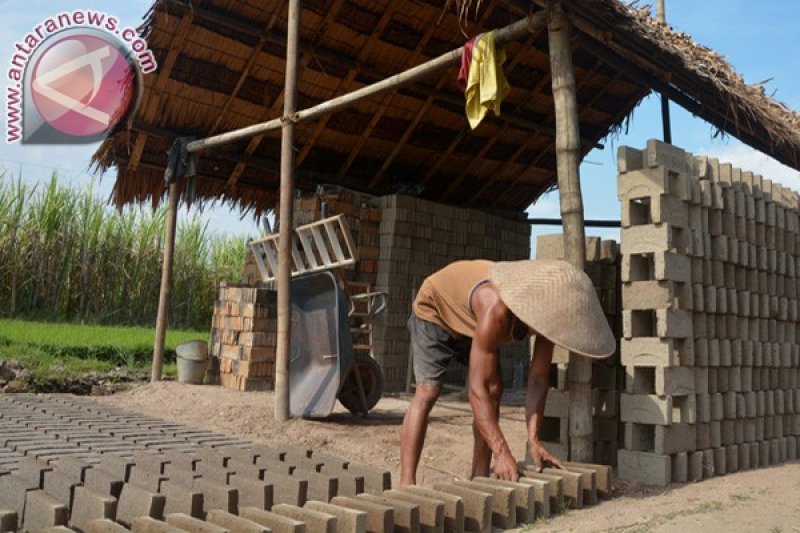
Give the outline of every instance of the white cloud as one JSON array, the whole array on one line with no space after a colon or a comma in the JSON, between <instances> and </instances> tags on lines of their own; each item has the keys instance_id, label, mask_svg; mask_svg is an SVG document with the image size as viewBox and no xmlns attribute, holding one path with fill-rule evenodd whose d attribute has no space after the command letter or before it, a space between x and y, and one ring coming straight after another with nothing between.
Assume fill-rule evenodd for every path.
<instances>
[{"instance_id":1,"label":"white cloud","mask_svg":"<svg viewBox=\"0 0 800 533\"><path fill-rule=\"evenodd\" d=\"M737 142L726 147L706 149L699 153L705 153L710 157L718 158L722 162L730 163L735 167L761 175L765 178L789 187L796 191L800 191L800 172L781 163L767 155L741 143Z\"/></svg>"}]
</instances>

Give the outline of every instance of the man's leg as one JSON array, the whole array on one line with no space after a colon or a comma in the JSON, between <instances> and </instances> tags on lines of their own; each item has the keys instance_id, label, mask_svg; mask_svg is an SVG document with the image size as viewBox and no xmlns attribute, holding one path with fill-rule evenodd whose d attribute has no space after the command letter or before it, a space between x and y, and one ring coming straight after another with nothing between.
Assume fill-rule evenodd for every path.
<instances>
[{"instance_id":1,"label":"man's leg","mask_svg":"<svg viewBox=\"0 0 800 533\"><path fill-rule=\"evenodd\" d=\"M489 477L491 474L491 463L492 453L491 449L478 430L473 420L473 434L474 440L472 470L471 478L480 477ZM495 378L489 386L489 390L493 407L495 411L495 415L499 422L500 406L500 401L503 391L502 377L498 368Z\"/></svg>"},{"instance_id":2,"label":"man's leg","mask_svg":"<svg viewBox=\"0 0 800 533\"><path fill-rule=\"evenodd\" d=\"M429 414L441 392L441 385L434 385L421 384L416 387L415 393L404 419L401 431L400 456L401 469L400 476L400 487L416 484L416 473L424 443Z\"/></svg>"}]
</instances>

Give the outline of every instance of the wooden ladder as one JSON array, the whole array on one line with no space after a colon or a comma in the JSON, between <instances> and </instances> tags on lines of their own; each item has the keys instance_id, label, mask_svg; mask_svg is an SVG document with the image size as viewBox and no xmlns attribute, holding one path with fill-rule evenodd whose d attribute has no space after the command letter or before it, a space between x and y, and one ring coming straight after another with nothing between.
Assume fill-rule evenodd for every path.
<instances>
[{"instance_id":1,"label":"wooden ladder","mask_svg":"<svg viewBox=\"0 0 800 533\"><path fill-rule=\"evenodd\" d=\"M354 265L357 259L356 249L349 226L343 213L295 228L292 245L292 277L300 275ZM279 233L274 233L264 238L250 242L249 246L253 252L262 280L267 283L275 280L278 270Z\"/></svg>"}]
</instances>

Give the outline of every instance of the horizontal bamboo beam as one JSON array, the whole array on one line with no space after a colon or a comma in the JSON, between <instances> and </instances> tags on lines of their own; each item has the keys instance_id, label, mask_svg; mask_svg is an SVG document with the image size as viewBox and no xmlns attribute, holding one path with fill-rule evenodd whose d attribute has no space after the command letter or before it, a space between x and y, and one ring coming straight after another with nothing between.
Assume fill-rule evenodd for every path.
<instances>
[{"instance_id":1,"label":"horizontal bamboo beam","mask_svg":"<svg viewBox=\"0 0 800 533\"><path fill-rule=\"evenodd\" d=\"M315 106L297 112L288 117L281 117L203 139L190 142L186 149L191 153L199 152L209 148L234 142L280 128L287 119L297 123L307 121L342 110L370 97L414 83L430 75L459 64L463 50L463 46L426 62L373 84L368 85L349 93L323 102ZM496 31L495 39L498 46L520 38L530 31L530 22L527 17Z\"/></svg>"}]
</instances>

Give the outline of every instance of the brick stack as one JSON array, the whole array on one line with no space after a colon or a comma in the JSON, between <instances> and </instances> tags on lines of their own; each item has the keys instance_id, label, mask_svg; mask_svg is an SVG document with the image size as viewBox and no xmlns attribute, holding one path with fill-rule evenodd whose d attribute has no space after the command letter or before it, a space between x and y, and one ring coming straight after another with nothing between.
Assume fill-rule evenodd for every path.
<instances>
[{"instance_id":1,"label":"brick stack","mask_svg":"<svg viewBox=\"0 0 800 533\"><path fill-rule=\"evenodd\" d=\"M593 382L592 386L593 412L594 459L604 464L616 464L616 457L620 439L619 412L619 391L624 377L619 364L619 354L615 353L610 358L593 363ZM594 285L605 314L616 338L621 337L620 272L620 257L616 241L590 237L586 241L586 271ZM555 346L552 363L551 382L541 435L551 452L562 458L568 457L569 397L567 372L569 364L569 352ZM536 259L564 259L564 245L563 234L540 235L537 239Z\"/></svg>"},{"instance_id":2,"label":"brick stack","mask_svg":"<svg viewBox=\"0 0 800 533\"><path fill-rule=\"evenodd\" d=\"M619 476L657 485L700 479L795 459L800 431L800 392L798 388L800 353L796 335L797 311L798 195L767 180L715 160L695 157L675 147L651 140L644 151L623 147L619 153L619 194L623 211L622 237L623 321L622 361L626 374L626 393L621 396L621 419L625 425L624 449L618 453Z\"/></svg>"},{"instance_id":3,"label":"brick stack","mask_svg":"<svg viewBox=\"0 0 800 533\"><path fill-rule=\"evenodd\" d=\"M322 219L321 206L323 201L328 205L328 216L344 214L356 245L358 261L354 267L341 271L342 277L347 281L367 282L374 286L376 281L380 248L379 235L379 228L381 217L381 211L376 205L377 201L373 196L337 187L325 187L312 196L295 199L294 221L295 225L302 225Z\"/></svg>"},{"instance_id":4,"label":"brick stack","mask_svg":"<svg viewBox=\"0 0 800 533\"><path fill-rule=\"evenodd\" d=\"M516 221L487 214L481 211L444 205L408 196L394 195L379 198L382 214L380 225L380 254L377 281L377 289L389 291L388 311L375 328L375 352L383 367L387 390L403 390L406 379L409 335L406 325L411 309L412 296L427 276L453 261L464 259L516 260L530 258L530 227L525 220ZM502 358L504 379L509 385L521 379L514 379L515 361L527 360L527 343L518 343L508 348L510 353Z\"/></svg>"},{"instance_id":5,"label":"brick stack","mask_svg":"<svg viewBox=\"0 0 800 533\"><path fill-rule=\"evenodd\" d=\"M273 389L277 323L277 293L270 289L222 283L219 288L212 323L211 343L210 352L211 360L209 381L216 382L214 373L218 371L219 383L228 388L242 391L269 390Z\"/></svg>"}]
</instances>

